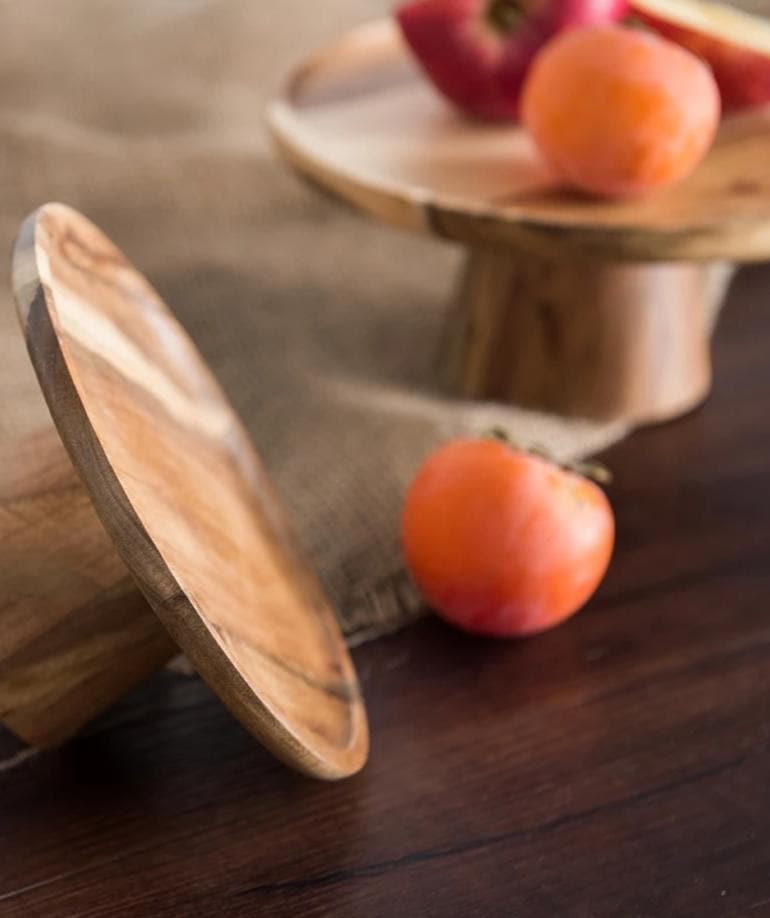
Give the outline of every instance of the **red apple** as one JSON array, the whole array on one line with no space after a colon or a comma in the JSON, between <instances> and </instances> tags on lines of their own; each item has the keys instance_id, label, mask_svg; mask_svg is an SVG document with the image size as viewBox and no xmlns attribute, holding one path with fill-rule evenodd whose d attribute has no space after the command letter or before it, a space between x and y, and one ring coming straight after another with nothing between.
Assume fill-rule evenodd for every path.
<instances>
[{"instance_id":1,"label":"red apple","mask_svg":"<svg viewBox=\"0 0 770 918\"><path fill-rule=\"evenodd\" d=\"M711 67L721 93L723 111L733 111L770 102L770 20L721 3L704 0L631 0L632 12L640 19L665 37L675 41L705 59ZM770 3L764 6L770 14Z\"/></svg>"},{"instance_id":2,"label":"red apple","mask_svg":"<svg viewBox=\"0 0 770 918\"><path fill-rule=\"evenodd\" d=\"M619 20L627 11L627 0L413 0L397 9L396 15L405 38L427 75L439 91L463 112L482 119L504 120L517 118L520 92L530 64L538 50L556 33L569 28Z\"/></svg>"}]
</instances>

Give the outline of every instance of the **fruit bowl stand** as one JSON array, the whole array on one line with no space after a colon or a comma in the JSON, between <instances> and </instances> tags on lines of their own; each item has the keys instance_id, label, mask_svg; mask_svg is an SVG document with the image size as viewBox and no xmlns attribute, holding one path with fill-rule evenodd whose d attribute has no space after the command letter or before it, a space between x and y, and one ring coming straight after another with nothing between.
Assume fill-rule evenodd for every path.
<instances>
[{"instance_id":1,"label":"fruit bowl stand","mask_svg":"<svg viewBox=\"0 0 770 918\"><path fill-rule=\"evenodd\" d=\"M418 72L392 20L381 20L359 27L301 63L290 76L283 93L269 108L268 119L279 152L302 176L351 205L388 224L461 244L466 249L464 269L450 308L437 369L444 383L460 396L503 400L563 414L640 424L665 421L692 409L706 397L711 387L710 335L735 264L770 257L770 184L766 166L770 153L770 112L762 110L724 120L714 147L692 176L680 184L639 199L615 201L592 199L558 185L520 126L473 123L450 110Z\"/></svg>"}]
</instances>

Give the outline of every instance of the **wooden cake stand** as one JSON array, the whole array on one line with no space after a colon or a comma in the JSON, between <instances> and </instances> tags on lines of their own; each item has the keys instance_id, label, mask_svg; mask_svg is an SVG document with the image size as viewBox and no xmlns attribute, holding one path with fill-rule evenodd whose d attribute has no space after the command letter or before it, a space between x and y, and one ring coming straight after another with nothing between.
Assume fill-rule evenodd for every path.
<instances>
[{"instance_id":1,"label":"wooden cake stand","mask_svg":"<svg viewBox=\"0 0 770 918\"><path fill-rule=\"evenodd\" d=\"M46 205L25 222L13 255L13 282L26 344L56 428L14 448L0 488L0 552L7 575L0 584L0 721L27 742L42 746L59 743L181 647L204 678L246 727L281 759L317 777L339 778L357 771L367 758L367 722L353 667L335 619L313 574L301 558L265 473L240 424L199 354L152 288L100 231L75 211L61 205Z\"/></svg>"},{"instance_id":2,"label":"wooden cake stand","mask_svg":"<svg viewBox=\"0 0 770 918\"><path fill-rule=\"evenodd\" d=\"M508 400L565 414L624 419L632 423L659 421L687 412L707 395L711 381L709 334L735 263L770 257L770 113L761 112L725 121L713 150L685 183L638 200L604 201L581 196L559 187L520 128L473 123L452 112L416 70L393 22L380 21L356 29L303 64L292 75L283 96L270 106L269 122L280 152L302 175L369 214L390 224L460 242L467 248L466 267L447 326L441 361L445 378L460 395Z\"/></svg>"}]
</instances>

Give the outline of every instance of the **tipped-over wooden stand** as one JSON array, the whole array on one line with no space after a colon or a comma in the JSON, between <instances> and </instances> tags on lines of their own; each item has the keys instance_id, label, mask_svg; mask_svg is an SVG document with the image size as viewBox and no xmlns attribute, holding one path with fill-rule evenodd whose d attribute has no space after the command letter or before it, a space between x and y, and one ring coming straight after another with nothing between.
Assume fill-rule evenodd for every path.
<instances>
[{"instance_id":1,"label":"tipped-over wooden stand","mask_svg":"<svg viewBox=\"0 0 770 918\"><path fill-rule=\"evenodd\" d=\"M181 648L224 703L274 754L296 768L317 777L340 778L359 770L366 758L368 742L365 712L354 670L335 619L313 574L300 556L268 479L235 414L189 339L147 282L93 224L65 205L45 205L24 223L13 256L13 280L24 339L55 425L20 443L4 444L0 480L0 722L31 745L59 744Z\"/></svg>"},{"instance_id":2,"label":"tipped-over wooden stand","mask_svg":"<svg viewBox=\"0 0 770 918\"><path fill-rule=\"evenodd\" d=\"M670 419L699 404L711 385L710 332L735 262L770 258L770 184L766 175L770 148L770 112L761 112L726 121L714 147L694 175L680 185L637 200L614 202L586 198L558 187L520 127L472 123L449 110L415 68L393 22L383 20L357 29L305 62L290 78L285 94L270 107L269 120L279 150L302 175L369 214L394 225L459 242L467 247L466 266L449 318L440 361L442 375L459 395L507 400L564 414L621 419L633 424Z\"/></svg>"}]
</instances>

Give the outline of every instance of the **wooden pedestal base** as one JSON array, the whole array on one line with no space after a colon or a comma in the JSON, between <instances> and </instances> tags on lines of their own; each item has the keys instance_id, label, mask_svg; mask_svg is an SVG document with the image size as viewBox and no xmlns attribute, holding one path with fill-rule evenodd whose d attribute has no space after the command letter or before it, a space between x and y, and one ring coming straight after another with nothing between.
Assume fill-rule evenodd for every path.
<instances>
[{"instance_id":1,"label":"wooden pedestal base","mask_svg":"<svg viewBox=\"0 0 770 918\"><path fill-rule=\"evenodd\" d=\"M503 400L567 415L623 420L633 424L662 421L678 416L700 403L708 393L711 381L709 335L733 268L724 264L640 263L555 259L490 247L471 251L445 338L442 359L444 376L453 390L465 396Z\"/></svg>"},{"instance_id":2,"label":"wooden pedestal base","mask_svg":"<svg viewBox=\"0 0 770 918\"><path fill-rule=\"evenodd\" d=\"M41 747L57 745L158 668L176 651L175 645L135 585L103 527L52 423L48 430L0 449L0 666L0 722L27 743Z\"/></svg>"}]
</instances>

